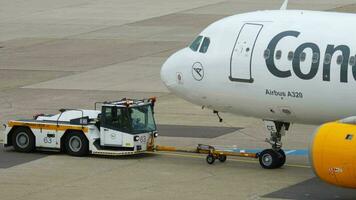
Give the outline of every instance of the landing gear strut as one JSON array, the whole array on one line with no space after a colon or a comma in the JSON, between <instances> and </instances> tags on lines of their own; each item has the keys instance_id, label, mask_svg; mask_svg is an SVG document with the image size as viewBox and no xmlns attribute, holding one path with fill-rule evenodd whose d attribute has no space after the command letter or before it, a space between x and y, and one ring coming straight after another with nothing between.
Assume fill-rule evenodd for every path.
<instances>
[{"instance_id":1,"label":"landing gear strut","mask_svg":"<svg viewBox=\"0 0 356 200\"><path fill-rule=\"evenodd\" d=\"M274 169L282 167L285 163L286 159L286 155L282 149L282 144L281 140L282 136L284 136L286 131L289 129L290 123L275 121L269 121L265 120L265 125L270 134L270 138L265 139L272 147L271 149L266 149L264 150L258 155L260 164L263 168L268 169Z\"/></svg>"}]
</instances>

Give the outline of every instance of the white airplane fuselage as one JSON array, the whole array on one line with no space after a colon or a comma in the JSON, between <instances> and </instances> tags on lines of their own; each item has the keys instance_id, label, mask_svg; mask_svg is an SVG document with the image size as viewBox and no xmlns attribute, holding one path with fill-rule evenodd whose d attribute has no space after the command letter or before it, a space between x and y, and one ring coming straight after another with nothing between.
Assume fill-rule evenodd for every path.
<instances>
[{"instance_id":1,"label":"white airplane fuselage","mask_svg":"<svg viewBox=\"0 0 356 200\"><path fill-rule=\"evenodd\" d=\"M240 115L276 121L317 124L356 115L356 27L356 15L349 14L291 10L277 10L275 11L261 11L237 15L225 18L212 24L201 33L202 41L207 37L210 41L206 52L202 53L203 42L199 44L199 48L195 51L188 47L181 50L169 57L161 69L161 78L170 91L192 103L222 112L228 112Z\"/></svg>"}]
</instances>

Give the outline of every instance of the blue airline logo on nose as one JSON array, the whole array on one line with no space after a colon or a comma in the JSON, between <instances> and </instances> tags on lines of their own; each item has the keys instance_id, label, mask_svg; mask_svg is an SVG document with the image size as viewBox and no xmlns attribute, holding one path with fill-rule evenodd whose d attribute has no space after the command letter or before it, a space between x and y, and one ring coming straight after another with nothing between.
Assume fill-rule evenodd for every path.
<instances>
[{"instance_id":1,"label":"blue airline logo on nose","mask_svg":"<svg viewBox=\"0 0 356 200\"><path fill-rule=\"evenodd\" d=\"M195 80L200 81L203 79L204 75L204 70L202 64L199 62L197 62L193 64L192 69L192 75Z\"/></svg>"}]
</instances>

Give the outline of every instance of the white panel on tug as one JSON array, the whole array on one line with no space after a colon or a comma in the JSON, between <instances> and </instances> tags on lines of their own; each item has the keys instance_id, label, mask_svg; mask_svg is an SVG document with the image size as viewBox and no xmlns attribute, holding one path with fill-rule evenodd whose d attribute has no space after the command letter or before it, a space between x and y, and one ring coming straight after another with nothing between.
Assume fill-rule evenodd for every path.
<instances>
[{"instance_id":1,"label":"white panel on tug","mask_svg":"<svg viewBox=\"0 0 356 200\"><path fill-rule=\"evenodd\" d=\"M107 128L101 127L100 134L101 141L100 139L100 145L105 146L122 146L123 142L123 133L118 131Z\"/></svg>"},{"instance_id":2,"label":"white panel on tug","mask_svg":"<svg viewBox=\"0 0 356 200\"><path fill-rule=\"evenodd\" d=\"M230 69L230 80L234 81L247 82L253 82L251 71L251 67L252 55L256 41L260 32L262 29L263 25L259 24L245 23L239 33L231 56Z\"/></svg>"}]
</instances>

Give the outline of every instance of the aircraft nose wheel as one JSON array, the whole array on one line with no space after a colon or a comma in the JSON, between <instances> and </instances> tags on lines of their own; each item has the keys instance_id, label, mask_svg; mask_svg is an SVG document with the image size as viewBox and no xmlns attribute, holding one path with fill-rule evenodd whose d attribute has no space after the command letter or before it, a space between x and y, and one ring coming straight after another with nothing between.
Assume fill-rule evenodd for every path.
<instances>
[{"instance_id":1,"label":"aircraft nose wheel","mask_svg":"<svg viewBox=\"0 0 356 200\"><path fill-rule=\"evenodd\" d=\"M276 151L272 149L266 149L259 154L259 162L262 167L266 169L274 169L282 167L284 165L286 160L286 156L283 150L281 149L277 151Z\"/></svg>"}]
</instances>

